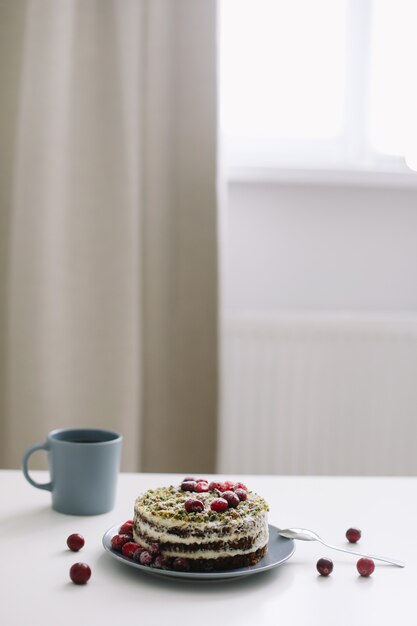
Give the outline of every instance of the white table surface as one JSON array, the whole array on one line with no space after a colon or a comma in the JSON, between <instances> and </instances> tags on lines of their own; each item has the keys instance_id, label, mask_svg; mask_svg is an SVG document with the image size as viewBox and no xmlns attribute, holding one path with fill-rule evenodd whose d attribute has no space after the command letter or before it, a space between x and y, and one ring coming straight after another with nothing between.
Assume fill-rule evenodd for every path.
<instances>
[{"instance_id":1,"label":"white table surface","mask_svg":"<svg viewBox=\"0 0 417 626\"><path fill-rule=\"evenodd\" d=\"M328 625L368 626L417 625L417 478L377 478L228 476L223 478L241 479L267 499L270 505L269 522L279 527L299 526L315 530L327 540L343 547L348 546L344 534L349 525L361 528L363 537L357 547L369 552L395 557L407 562L404 569L378 563L371 578L359 578L356 569L356 557L331 551L316 543L297 542L295 554L289 561L274 570L242 579L218 582L184 582L148 575L115 560L102 549L102 536L107 529L132 517L133 502L138 494L147 488L179 482L180 476L156 474L120 474L116 507L111 513L93 517L76 517L55 513L50 506L50 494L31 487L20 472L2 470L0 474L0 535L1 557L0 580L0 622L3 626L54 625L130 625L134 624L220 626L224 624L248 625L261 624L300 626ZM88 562L93 574L87 585L77 586L70 582L68 573L71 565L78 561ZM78 554L66 549L66 537L73 532L80 532L86 538L86 545ZM319 577L315 568L317 559L328 555L334 562L333 574L327 578ZM34 478L46 480L45 472L33 472Z\"/></svg>"}]
</instances>

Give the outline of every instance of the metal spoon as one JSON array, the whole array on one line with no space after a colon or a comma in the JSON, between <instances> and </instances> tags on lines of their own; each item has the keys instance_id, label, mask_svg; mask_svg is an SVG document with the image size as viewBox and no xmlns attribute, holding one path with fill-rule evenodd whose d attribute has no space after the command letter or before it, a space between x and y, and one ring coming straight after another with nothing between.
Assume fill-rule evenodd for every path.
<instances>
[{"instance_id":1,"label":"metal spoon","mask_svg":"<svg viewBox=\"0 0 417 626\"><path fill-rule=\"evenodd\" d=\"M288 529L278 530L279 535L287 538L308 541L317 541L329 548L343 552L372 559L386 562L399 567L405 567L405 563L394 559L362 553L328 544L324 541L314 532L306 529L298 528L290 528Z\"/></svg>"}]
</instances>

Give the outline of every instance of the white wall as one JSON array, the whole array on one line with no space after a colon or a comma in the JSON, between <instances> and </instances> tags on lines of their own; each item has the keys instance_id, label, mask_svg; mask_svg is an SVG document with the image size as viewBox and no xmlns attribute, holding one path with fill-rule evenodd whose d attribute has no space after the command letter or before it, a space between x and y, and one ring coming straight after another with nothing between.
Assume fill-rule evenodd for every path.
<instances>
[{"instance_id":1,"label":"white wall","mask_svg":"<svg viewBox=\"0 0 417 626\"><path fill-rule=\"evenodd\" d=\"M222 340L221 395L218 468L220 472L300 474L417 474L415 443L417 435L417 247L417 189L248 182L229 184L222 224ZM263 454L259 456L251 454L254 441Z\"/></svg>"},{"instance_id":2,"label":"white wall","mask_svg":"<svg viewBox=\"0 0 417 626\"><path fill-rule=\"evenodd\" d=\"M417 311L417 189L311 185L289 185L247 182L229 184L224 218L223 247L223 311L260 310L317 310Z\"/></svg>"}]
</instances>

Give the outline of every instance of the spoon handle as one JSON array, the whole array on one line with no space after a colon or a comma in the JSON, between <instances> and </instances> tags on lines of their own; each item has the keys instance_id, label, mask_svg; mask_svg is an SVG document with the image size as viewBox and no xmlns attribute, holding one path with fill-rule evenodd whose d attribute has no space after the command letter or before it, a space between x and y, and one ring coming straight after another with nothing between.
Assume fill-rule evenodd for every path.
<instances>
[{"instance_id":1,"label":"spoon handle","mask_svg":"<svg viewBox=\"0 0 417 626\"><path fill-rule=\"evenodd\" d=\"M405 567L405 563L395 559L363 553L358 552L348 549L341 548L324 542L321 538L316 538L320 543L329 548L350 554L352 554L363 557L381 561L400 567Z\"/></svg>"}]
</instances>

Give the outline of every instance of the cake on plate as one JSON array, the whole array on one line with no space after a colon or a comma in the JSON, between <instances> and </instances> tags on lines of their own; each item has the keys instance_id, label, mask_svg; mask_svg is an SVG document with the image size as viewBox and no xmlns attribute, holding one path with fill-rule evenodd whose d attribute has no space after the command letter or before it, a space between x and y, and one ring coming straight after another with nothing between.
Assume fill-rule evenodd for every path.
<instances>
[{"instance_id":1,"label":"cake on plate","mask_svg":"<svg viewBox=\"0 0 417 626\"><path fill-rule=\"evenodd\" d=\"M140 563L186 571L205 572L231 569L254 565L266 554L268 543L267 503L262 497L251 491L243 483L211 481L188 477L178 486L164 486L148 490L136 499L132 524L132 533L133 543L138 544L138 550L136 555L133 548L126 548L134 559Z\"/></svg>"}]
</instances>

